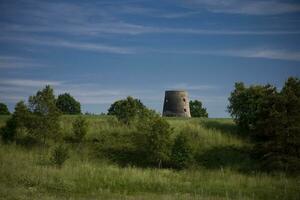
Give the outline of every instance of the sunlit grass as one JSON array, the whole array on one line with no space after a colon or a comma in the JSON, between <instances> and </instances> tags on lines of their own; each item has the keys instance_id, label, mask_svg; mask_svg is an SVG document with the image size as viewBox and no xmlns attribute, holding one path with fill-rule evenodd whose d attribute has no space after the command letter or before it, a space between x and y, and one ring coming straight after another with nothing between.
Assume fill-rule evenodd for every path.
<instances>
[{"instance_id":1,"label":"sunlit grass","mask_svg":"<svg viewBox=\"0 0 300 200\"><path fill-rule=\"evenodd\" d=\"M205 165L193 166L187 170L179 171L170 169L138 168L133 166L121 167L116 164L90 156L90 152L84 148L80 149L72 148L70 157L61 169L48 163L49 149L44 149L40 147L29 149L16 145L0 145L0 199L254 199L297 199L300 195L299 185L300 181L299 177L289 177L284 174L267 174L255 170L244 172L238 170L230 165L217 165L210 167ZM233 148L241 148L249 146L248 142L237 134L232 119L185 119L167 118L174 130L174 134L184 131L190 131L195 132L197 140L194 144L199 146L198 149L205 155L201 154L200 158L212 155L223 155L224 151ZM87 116L90 126L86 140L92 140L102 134L108 134L120 131L130 131L131 129L120 124L112 117ZM72 122L76 116L62 116L63 134L72 134Z\"/></svg>"}]
</instances>

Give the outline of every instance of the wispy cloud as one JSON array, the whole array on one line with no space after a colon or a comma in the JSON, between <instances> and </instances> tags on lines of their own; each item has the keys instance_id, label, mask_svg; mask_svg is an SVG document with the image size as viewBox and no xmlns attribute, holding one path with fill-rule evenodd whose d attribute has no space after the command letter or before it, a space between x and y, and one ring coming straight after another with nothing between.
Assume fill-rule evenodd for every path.
<instances>
[{"instance_id":1,"label":"wispy cloud","mask_svg":"<svg viewBox=\"0 0 300 200\"><path fill-rule=\"evenodd\" d=\"M219 88L218 86L212 85L194 85L186 83L178 83L170 86L168 86L165 88L172 89L181 90L181 89L193 91L200 91L215 90Z\"/></svg>"},{"instance_id":2,"label":"wispy cloud","mask_svg":"<svg viewBox=\"0 0 300 200\"><path fill-rule=\"evenodd\" d=\"M181 27L155 26L144 23L129 23L119 14L124 14L143 15L168 18L179 18L194 15L200 12L197 8L204 8L216 12L230 12L253 13L255 12L263 14L275 12L267 11L271 9L274 10L279 9L288 11L293 10L300 11L300 5L294 4L280 3L276 1L252 1L248 0L244 1L232 0L225 1L221 0L193 0L193 6L184 12L170 13L160 10L148 8L144 6L115 4L111 5L92 6L84 3L57 3L34 1L34 3L30 1L26 3L24 7L15 10L13 15L19 20L14 20L9 23L1 22L1 31L0 35L5 36L12 35L12 33L44 33L51 34L55 33L60 34L76 36L103 37L112 34L124 34L128 35L151 34L188 34L211 35L273 35L300 34L300 30L265 30L249 30L227 29L208 29ZM11 12L7 13L10 9L3 9L3 15L12 15Z\"/></svg>"},{"instance_id":3,"label":"wispy cloud","mask_svg":"<svg viewBox=\"0 0 300 200\"><path fill-rule=\"evenodd\" d=\"M39 63L36 61L32 59L22 57L12 56L0 56L0 69L4 69L5 68L9 69L18 68L28 68L43 67L46 65Z\"/></svg>"},{"instance_id":4,"label":"wispy cloud","mask_svg":"<svg viewBox=\"0 0 300 200\"><path fill-rule=\"evenodd\" d=\"M272 15L289 13L298 12L300 11L300 4L296 3L290 3L277 0L242 0L244 1L236 0L225 0L227 1L221 0L193 0L188 2L192 5L193 8L204 9L216 13L226 13L235 14L258 15Z\"/></svg>"},{"instance_id":5,"label":"wispy cloud","mask_svg":"<svg viewBox=\"0 0 300 200\"><path fill-rule=\"evenodd\" d=\"M122 22L116 22L112 23L108 22L103 23L94 24L76 25L67 25L47 27L32 25L34 26L17 25L9 24L4 26L2 36L7 36L7 33L16 32L24 32L41 33L46 32L50 33L54 32L58 32L74 35L87 35L93 37L97 37L102 36L106 34L124 34L128 35L151 34L184 34L207 35L283 35L300 34L300 30L249 30L227 29L206 29L184 28L161 27L147 26L139 24L134 24Z\"/></svg>"},{"instance_id":6,"label":"wispy cloud","mask_svg":"<svg viewBox=\"0 0 300 200\"><path fill-rule=\"evenodd\" d=\"M222 56L240 57L249 58L257 58L272 59L281 60L296 61L300 61L300 52L298 51L284 50L271 49L263 48L247 48L249 49L243 48L245 49L228 49L218 50L220 49L214 50L187 50L189 49L183 50L152 50L150 51L169 54L196 54L203 55Z\"/></svg>"},{"instance_id":7,"label":"wispy cloud","mask_svg":"<svg viewBox=\"0 0 300 200\"><path fill-rule=\"evenodd\" d=\"M60 85L64 82L58 81L44 80L40 80L22 79L1 79L0 81L0 85L14 86L21 87L42 87L46 85L49 85L56 86Z\"/></svg>"},{"instance_id":8,"label":"wispy cloud","mask_svg":"<svg viewBox=\"0 0 300 200\"><path fill-rule=\"evenodd\" d=\"M74 49L86 51L102 52L106 53L125 54L130 54L135 52L134 50L126 47L121 47L108 45L97 43L90 43L84 42L70 41L62 39L49 38L33 37L12 37L8 36L2 37L0 35L0 40L5 41L14 41L31 44L32 45L42 45L60 47Z\"/></svg>"}]
</instances>

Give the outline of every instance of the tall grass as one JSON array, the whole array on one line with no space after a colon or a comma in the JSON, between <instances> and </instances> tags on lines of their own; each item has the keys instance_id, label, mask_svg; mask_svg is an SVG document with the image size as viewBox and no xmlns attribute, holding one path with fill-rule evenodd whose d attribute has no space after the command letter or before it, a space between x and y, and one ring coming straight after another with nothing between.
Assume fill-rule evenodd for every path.
<instances>
[{"instance_id":1,"label":"tall grass","mask_svg":"<svg viewBox=\"0 0 300 200\"><path fill-rule=\"evenodd\" d=\"M300 182L299 177L289 177L284 174L268 174L253 170L244 172L235 168L231 163L244 161L244 156L236 150L249 146L248 142L237 133L231 120L211 119L180 119L172 118L168 120L174 129L174 135L183 132L195 135L194 145L198 145L198 150L200 150L199 159L205 160L202 165L181 171L167 169L137 168L132 166L122 167L108 161L97 159L91 156L88 147L80 149L71 148L70 158L60 169L48 163L49 149L43 151L38 147L29 150L17 145L0 145L0 199L294 199L298 199L300 192L299 188ZM104 134L112 134L119 131L132 131L133 128L125 127L117 122L114 118L108 117L86 116L90 126L87 137L87 141L99 138ZM72 133L71 123L76 118L72 116L62 116L63 133L67 135Z\"/></svg>"}]
</instances>

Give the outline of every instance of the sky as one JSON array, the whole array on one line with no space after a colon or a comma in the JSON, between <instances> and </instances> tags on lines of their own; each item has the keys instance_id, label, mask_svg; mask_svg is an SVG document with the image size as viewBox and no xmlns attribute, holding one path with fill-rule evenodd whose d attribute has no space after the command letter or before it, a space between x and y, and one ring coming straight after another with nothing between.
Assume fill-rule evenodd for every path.
<instances>
[{"instance_id":1,"label":"sky","mask_svg":"<svg viewBox=\"0 0 300 200\"><path fill-rule=\"evenodd\" d=\"M68 92L82 103L82 112L100 113L105 112L114 101L131 96L138 98L150 108L162 113L164 90L184 89L188 91L190 99L202 101L208 112L210 117L230 117L227 111L228 98L234 87L234 83L242 81L246 84L271 84L281 88L288 76L300 77L300 1L283 0L189 0L91 0L87 1L77 0L0 0L0 102L7 104L12 112L17 101L23 100L27 101L29 96L49 83L54 89L56 95Z\"/></svg>"}]
</instances>

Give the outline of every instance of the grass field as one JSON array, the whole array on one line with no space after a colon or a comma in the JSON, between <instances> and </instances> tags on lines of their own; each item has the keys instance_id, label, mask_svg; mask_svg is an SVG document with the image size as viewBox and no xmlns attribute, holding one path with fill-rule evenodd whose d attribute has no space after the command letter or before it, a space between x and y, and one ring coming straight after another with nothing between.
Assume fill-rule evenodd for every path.
<instances>
[{"instance_id":1,"label":"grass field","mask_svg":"<svg viewBox=\"0 0 300 200\"><path fill-rule=\"evenodd\" d=\"M300 199L300 177L290 177L282 173L272 174L255 170L255 163L249 155L248 150L251 145L243 135L238 132L231 119L188 119L168 118L169 122L174 129L174 135L186 130L198 133L194 143L198 147L197 165L193 165L188 169L180 171L169 169L139 168L132 166L122 167L108 160L95 157L93 153L92 141L107 134L113 134L117 132L127 132L131 129L120 124L113 118L106 116L85 116L88 120L90 126L85 142L80 148L70 145L71 150L70 157L60 169L48 163L49 149L39 147L27 148L13 144L7 145L1 144L0 149L0 199L219 199ZM72 134L72 122L76 116L63 116L61 125L65 136ZM7 118L3 115L0 119L0 126L4 125Z\"/></svg>"}]
</instances>

